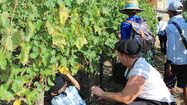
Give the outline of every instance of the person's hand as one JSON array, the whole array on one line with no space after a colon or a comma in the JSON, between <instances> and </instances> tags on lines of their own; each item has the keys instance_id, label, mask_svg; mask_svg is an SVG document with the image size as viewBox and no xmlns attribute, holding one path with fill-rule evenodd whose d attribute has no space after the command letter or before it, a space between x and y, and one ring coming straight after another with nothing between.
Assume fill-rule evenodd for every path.
<instances>
[{"instance_id":1,"label":"person's hand","mask_svg":"<svg viewBox=\"0 0 187 105\"><path fill-rule=\"evenodd\" d=\"M91 89L91 93L97 96L102 97L104 94L104 92L100 87L96 86L92 86Z\"/></svg>"},{"instance_id":2,"label":"person's hand","mask_svg":"<svg viewBox=\"0 0 187 105\"><path fill-rule=\"evenodd\" d=\"M145 36L145 35L143 31L144 30L139 30L140 35L143 39Z\"/></svg>"}]
</instances>

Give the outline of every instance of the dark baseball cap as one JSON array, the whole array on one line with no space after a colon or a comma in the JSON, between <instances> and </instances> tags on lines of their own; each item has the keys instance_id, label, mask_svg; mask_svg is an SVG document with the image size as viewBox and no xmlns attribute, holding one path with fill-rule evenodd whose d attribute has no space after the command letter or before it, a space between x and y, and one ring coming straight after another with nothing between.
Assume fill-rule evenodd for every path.
<instances>
[{"instance_id":1,"label":"dark baseball cap","mask_svg":"<svg viewBox=\"0 0 187 105\"><path fill-rule=\"evenodd\" d=\"M60 90L65 84L67 81L66 77L64 76L66 75L60 74L56 74L55 79L53 82L54 82L54 86L52 86L50 91L53 92Z\"/></svg>"},{"instance_id":2,"label":"dark baseball cap","mask_svg":"<svg viewBox=\"0 0 187 105\"><path fill-rule=\"evenodd\" d=\"M128 39L126 40L121 40L116 43L115 48L116 50L122 53L124 53L128 55L136 55L140 52L142 47L141 47L140 43L139 43L134 39Z\"/></svg>"}]
</instances>

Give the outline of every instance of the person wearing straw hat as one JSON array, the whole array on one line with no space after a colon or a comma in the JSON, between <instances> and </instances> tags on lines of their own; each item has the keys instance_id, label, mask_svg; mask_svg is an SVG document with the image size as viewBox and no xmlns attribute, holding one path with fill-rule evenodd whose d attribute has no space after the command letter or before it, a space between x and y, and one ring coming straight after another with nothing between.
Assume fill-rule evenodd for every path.
<instances>
[{"instance_id":1,"label":"person wearing straw hat","mask_svg":"<svg viewBox=\"0 0 187 105\"><path fill-rule=\"evenodd\" d=\"M120 40L120 41L116 43L115 49L117 50L117 54L121 63L128 68L128 70L125 74L126 78L127 78L127 82L122 91L118 92L111 92L103 91L100 87L96 86L92 86L91 90L94 95L98 96L102 99L110 100L120 102L115 105L165 105L176 105L174 97L166 86L159 72L152 66L142 57L139 56L142 47L141 46L136 40L132 39L128 39L126 40Z\"/></svg>"},{"instance_id":2,"label":"person wearing straw hat","mask_svg":"<svg viewBox=\"0 0 187 105\"><path fill-rule=\"evenodd\" d=\"M118 34L118 38L121 40L125 39L129 39L131 34L131 29L132 27L127 21L139 23L143 20L142 18L136 15L138 13L144 10L142 9L140 9L138 3L138 1L136 0L128 0L125 5L123 9L120 10L120 14L121 13L128 15L128 19L127 17L126 21L123 21L120 26L120 34Z\"/></svg>"}]
</instances>

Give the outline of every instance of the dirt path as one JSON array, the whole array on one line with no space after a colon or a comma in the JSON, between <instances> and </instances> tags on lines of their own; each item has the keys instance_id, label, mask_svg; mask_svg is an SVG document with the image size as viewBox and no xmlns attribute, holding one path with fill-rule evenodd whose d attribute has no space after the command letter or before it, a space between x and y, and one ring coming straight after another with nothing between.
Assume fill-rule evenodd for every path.
<instances>
[{"instance_id":1,"label":"dirt path","mask_svg":"<svg viewBox=\"0 0 187 105\"><path fill-rule=\"evenodd\" d=\"M153 66L163 75L164 70L164 66L163 66L165 59L165 57L160 53L159 46L159 40L157 36L155 47L156 45L156 51L155 60L154 58L155 62ZM176 99L177 105L184 105L182 97L182 90L178 88L175 88L175 89L174 93L173 93ZM167 13L165 12L161 12L157 11L157 16L162 16L165 22L168 22L169 18Z\"/></svg>"},{"instance_id":2,"label":"dirt path","mask_svg":"<svg viewBox=\"0 0 187 105\"><path fill-rule=\"evenodd\" d=\"M164 55L160 53L160 51L158 41L158 37L157 40L155 47L156 45L155 55L154 62L153 66L162 74L163 77L164 71L164 65L163 64L165 63L166 59ZM174 95L176 99L177 105L184 105L182 97L182 89L176 87L174 90L173 95Z\"/></svg>"}]
</instances>

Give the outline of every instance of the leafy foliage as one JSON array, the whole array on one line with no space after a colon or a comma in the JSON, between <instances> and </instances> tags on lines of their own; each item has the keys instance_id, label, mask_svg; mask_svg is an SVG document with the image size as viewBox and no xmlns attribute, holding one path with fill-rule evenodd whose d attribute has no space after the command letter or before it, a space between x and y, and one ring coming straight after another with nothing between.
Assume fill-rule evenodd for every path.
<instances>
[{"instance_id":1,"label":"leafy foliage","mask_svg":"<svg viewBox=\"0 0 187 105\"><path fill-rule=\"evenodd\" d=\"M98 66L100 57L103 53L105 60L108 59L114 54L113 50L114 44L117 40L115 36L117 35L119 25L122 20L122 14L119 14L119 10L123 5L123 0L118 0L114 2L113 0L38 0L1 0L0 3L0 70L0 100L6 100L8 101L15 100L15 103L22 103L19 101L23 101L23 97L27 99L27 104L33 104L40 92L44 90L48 90L50 86L54 85L52 82L52 78L59 68L65 68L69 70L75 75L79 70L84 68L88 72L93 72L94 70L98 70ZM152 18L154 12L147 12L152 14L148 17L149 21L153 21ZM149 11L153 11L149 7Z\"/></svg>"},{"instance_id":2,"label":"leafy foliage","mask_svg":"<svg viewBox=\"0 0 187 105\"><path fill-rule=\"evenodd\" d=\"M155 34L156 34L156 11L152 8L154 7L152 7L148 4L147 0L139 0L140 5L141 6L139 7L144 9L144 12L140 13L140 14L147 22L149 26L151 31Z\"/></svg>"},{"instance_id":3,"label":"leafy foliage","mask_svg":"<svg viewBox=\"0 0 187 105\"><path fill-rule=\"evenodd\" d=\"M184 12L183 15L185 19L186 23L187 21L187 12Z\"/></svg>"}]
</instances>

